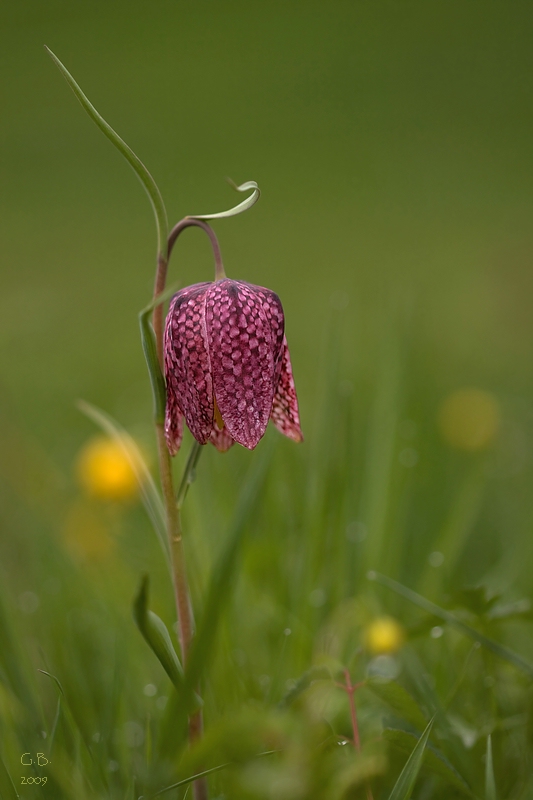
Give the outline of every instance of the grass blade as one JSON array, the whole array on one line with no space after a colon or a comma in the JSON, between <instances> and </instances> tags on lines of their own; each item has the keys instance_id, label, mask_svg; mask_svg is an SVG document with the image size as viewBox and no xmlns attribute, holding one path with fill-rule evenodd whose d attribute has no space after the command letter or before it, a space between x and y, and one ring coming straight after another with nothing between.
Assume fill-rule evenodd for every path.
<instances>
[{"instance_id":1,"label":"grass blade","mask_svg":"<svg viewBox=\"0 0 533 800\"><path fill-rule=\"evenodd\" d=\"M368 579L376 582L391 589L425 611L445 621L501 658L511 663L533 679L533 666L513 651L484 635L459 619L454 615L394 580L371 570L367 575Z\"/></svg>"},{"instance_id":2,"label":"grass blade","mask_svg":"<svg viewBox=\"0 0 533 800\"><path fill-rule=\"evenodd\" d=\"M138 447L132 437L110 415L86 401L80 400L77 404L80 410L107 434L120 445L134 472L140 488L142 501L155 530L166 559L167 564L170 570L170 554L165 525L165 515L162 501L151 475Z\"/></svg>"},{"instance_id":3,"label":"grass blade","mask_svg":"<svg viewBox=\"0 0 533 800\"><path fill-rule=\"evenodd\" d=\"M46 50L60 71L81 104L90 117L128 162L133 169L147 193L154 212L157 227L158 251L166 259L167 251L167 245L168 225L166 209L160 192L155 181L145 166L131 149L103 118L90 102L77 83L59 59L46 45Z\"/></svg>"},{"instance_id":4,"label":"grass blade","mask_svg":"<svg viewBox=\"0 0 533 800\"><path fill-rule=\"evenodd\" d=\"M399 337L394 318L390 319L385 330L377 389L370 418L365 469L366 476L361 499L361 515L370 533L367 539L365 560L370 568L382 563L385 556L390 557L395 545L387 540L387 520L391 499L391 485L394 463L395 443L401 375L401 359L398 345Z\"/></svg>"},{"instance_id":5,"label":"grass blade","mask_svg":"<svg viewBox=\"0 0 533 800\"><path fill-rule=\"evenodd\" d=\"M18 800L19 796L8 770L2 758L0 756L0 797L3 800Z\"/></svg>"},{"instance_id":6,"label":"grass blade","mask_svg":"<svg viewBox=\"0 0 533 800\"><path fill-rule=\"evenodd\" d=\"M190 784L195 781L210 774L220 771L230 766L234 762L226 762L193 775L181 780L158 791L154 794L150 795L150 800L176 788ZM262 758L273 755L280 752L279 750L269 750L258 754L257 753L256 758ZM139 798L139 800L143 800L143 798Z\"/></svg>"},{"instance_id":7,"label":"grass blade","mask_svg":"<svg viewBox=\"0 0 533 800\"><path fill-rule=\"evenodd\" d=\"M492 745L491 737L490 734L487 738L486 760L485 769L485 800L497 800L497 794L496 787L493 764Z\"/></svg>"},{"instance_id":8,"label":"grass blade","mask_svg":"<svg viewBox=\"0 0 533 800\"><path fill-rule=\"evenodd\" d=\"M456 768L448 759L441 750L435 747L429 742L425 749L424 760L424 769L442 779L452 787L466 797L473 798L474 796L468 784ZM384 740L391 743L395 748L408 755L413 751L413 742L417 742L417 736L404 730L387 727L383 733Z\"/></svg>"},{"instance_id":9,"label":"grass blade","mask_svg":"<svg viewBox=\"0 0 533 800\"><path fill-rule=\"evenodd\" d=\"M171 790L190 784L199 779L221 770L229 766L229 763L225 763L188 777L177 782L162 789L149 797L153 798L158 797Z\"/></svg>"},{"instance_id":10,"label":"grass blade","mask_svg":"<svg viewBox=\"0 0 533 800\"><path fill-rule=\"evenodd\" d=\"M65 693L61 684L58 678L54 675L47 671L42 669L38 669L38 673L39 672L47 676L52 680L54 681L58 688L60 692L60 695L64 697Z\"/></svg>"},{"instance_id":11,"label":"grass blade","mask_svg":"<svg viewBox=\"0 0 533 800\"><path fill-rule=\"evenodd\" d=\"M431 719L408 759L389 797L389 800L409 800L417 777L422 764L425 749L431 730L433 723L433 719Z\"/></svg>"}]
</instances>

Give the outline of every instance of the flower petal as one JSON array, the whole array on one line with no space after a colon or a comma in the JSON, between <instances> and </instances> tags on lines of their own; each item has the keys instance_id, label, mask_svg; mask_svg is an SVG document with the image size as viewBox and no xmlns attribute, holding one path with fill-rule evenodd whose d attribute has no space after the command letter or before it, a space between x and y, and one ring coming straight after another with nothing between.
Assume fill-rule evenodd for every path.
<instances>
[{"instance_id":1,"label":"flower petal","mask_svg":"<svg viewBox=\"0 0 533 800\"><path fill-rule=\"evenodd\" d=\"M226 452L234 443L234 439L230 435L225 427L221 431L215 425L211 434L210 439L211 442L219 452Z\"/></svg>"},{"instance_id":2,"label":"flower petal","mask_svg":"<svg viewBox=\"0 0 533 800\"><path fill-rule=\"evenodd\" d=\"M170 419L176 406L182 413L193 436L203 445L209 440L213 427L214 406L210 359L207 344L205 317L205 302L208 289L212 284L200 283L186 288L177 293L172 299L166 321L164 343L165 365L165 376L167 387L167 415Z\"/></svg>"},{"instance_id":3,"label":"flower petal","mask_svg":"<svg viewBox=\"0 0 533 800\"><path fill-rule=\"evenodd\" d=\"M283 341L284 319L281 303L276 294L267 289L239 281L224 279L211 285L207 292L206 305L206 324L214 393L223 420L231 438L252 450L264 434L271 412L277 380L277 370Z\"/></svg>"},{"instance_id":4,"label":"flower petal","mask_svg":"<svg viewBox=\"0 0 533 800\"><path fill-rule=\"evenodd\" d=\"M183 415L173 396L167 395L167 401L165 413L165 418L164 429L167 446L172 457L178 453L181 445L183 434Z\"/></svg>"},{"instance_id":5,"label":"flower petal","mask_svg":"<svg viewBox=\"0 0 533 800\"><path fill-rule=\"evenodd\" d=\"M285 336L283 342L281 372L272 408L271 419L281 433L298 442L303 441L303 435L300 426L298 403L296 394L287 342Z\"/></svg>"}]
</instances>

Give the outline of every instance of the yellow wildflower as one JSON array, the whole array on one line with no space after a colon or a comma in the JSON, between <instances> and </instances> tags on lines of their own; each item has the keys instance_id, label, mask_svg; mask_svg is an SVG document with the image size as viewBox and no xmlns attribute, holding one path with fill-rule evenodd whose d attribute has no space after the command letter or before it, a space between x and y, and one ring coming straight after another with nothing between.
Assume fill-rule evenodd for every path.
<instances>
[{"instance_id":1,"label":"yellow wildflower","mask_svg":"<svg viewBox=\"0 0 533 800\"><path fill-rule=\"evenodd\" d=\"M77 473L79 481L88 494L104 499L117 500L129 499L136 494L138 486L133 466L135 455L129 453L121 443L110 438L98 437L91 440L82 448L77 461Z\"/></svg>"},{"instance_id":2,"label":"yellow wildflower","mask_svg":"<svg viewBox=\"0 0 533 800\"><path fill-rule=\"evenodd\" d=\"M405 637L404 627L394 618L387 616L383 616L377 618L367 625L364 634L364 638L366 649L373 655L392 654L398 651L403 644Z\"/></svg>"}]
</instances>

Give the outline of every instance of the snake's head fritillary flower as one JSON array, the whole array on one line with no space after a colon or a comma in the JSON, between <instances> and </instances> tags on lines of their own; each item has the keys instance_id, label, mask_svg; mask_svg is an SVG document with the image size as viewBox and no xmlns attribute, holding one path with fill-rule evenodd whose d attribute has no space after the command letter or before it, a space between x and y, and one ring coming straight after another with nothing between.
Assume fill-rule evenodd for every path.
<instances>
[{"instance_id":1,"label":"snake's head fritillary flower","mask_svg":"<svg viewBox=\"0 0 533 800\"><path fill-rule=\"evenodd\" d=\"M180 290L171 301L165 327L164 354L167 395L165 426L166 441L171 454L176 455L181 443L184 417L191 432L200 444L210 441L221 451L225 451L235 442L253 450L264 434L270 418L283 434L296 441L303 439L289 353L284 332L284 313L278 296L270 290L244 282L224 278L213 283L199 283Z\"/></svg>"}]
</instances>

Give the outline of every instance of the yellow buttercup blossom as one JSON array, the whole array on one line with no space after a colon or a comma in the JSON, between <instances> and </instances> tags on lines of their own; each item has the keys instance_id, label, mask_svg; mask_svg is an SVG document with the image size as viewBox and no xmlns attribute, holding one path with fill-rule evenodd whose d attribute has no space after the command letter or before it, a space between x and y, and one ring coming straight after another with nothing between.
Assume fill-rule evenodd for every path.
<instances>
[{"instance_id":1,"label":"yellow buttercup blossom","mask_svg":"<svg viewBox=\"0 0 533 800\"><path fill-rule=\"evenodd\" d=\"M366 649L373 655L392 654L398 651L403 644L405 637L405 632L403 626L394 618L387 616L383 616L377 618L365 627L364 638Z\"/></svg>"},{"instance_id":2,"label":"yellow buttercup blossom","mask_svg":"<svg viewBox=\"0 0 533 800\"><path fill-rule=\"evenodd\" d=\"M135 455L119 442L113 439L104 437L98 437L89 441L80 452L77 462L77 475L82 486L89 494L103 499L122 500L130 498L136 494L138 486L133 464L135 460Z\"/></svg>"},{"instance_id":3,"label":"yellow buttercup blossom","mask_svg":"<svg viewBox=\"0 0 533 800\"><path fill-rule=\"evenodd\" d=\"M496 436L500 422L500 412L498 402L492 394L476 388L463 388L453 392L446 397L440 406L438 420L441 433L444 440L455 449L471 452L482 450L489 446Z\"/></svg>"}]
</instances>

